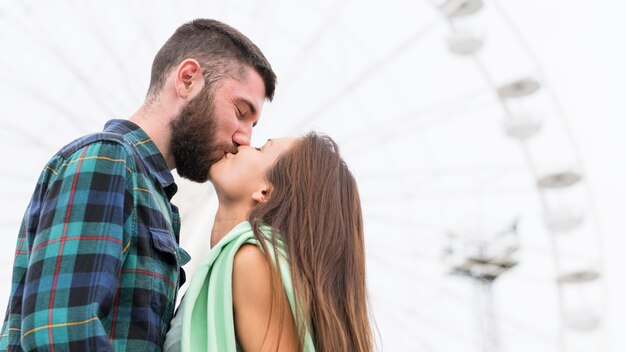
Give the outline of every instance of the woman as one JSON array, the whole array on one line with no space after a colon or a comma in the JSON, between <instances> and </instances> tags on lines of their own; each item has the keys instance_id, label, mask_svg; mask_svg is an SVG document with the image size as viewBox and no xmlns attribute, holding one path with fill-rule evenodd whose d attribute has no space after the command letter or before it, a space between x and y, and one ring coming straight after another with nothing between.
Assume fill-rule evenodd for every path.
<instances>
[{"instance_id":1,"label":"woman","mask_svg":"<svg viewBox=\"0 0 626 352\"><path fill-rule=\"evenodd\" d=\"M228 154L210 169L210 178L215 187L219 202L211 238L212 249L194 275L168 334L164 349L174 351L371 351L373 344L367 306L363 232L360 202L354 178L339 155L337 145L328 137L311 133L300 139L284 138L269 140L262 148L240 147L237 154Z\"/></svg>"}]
</instances>

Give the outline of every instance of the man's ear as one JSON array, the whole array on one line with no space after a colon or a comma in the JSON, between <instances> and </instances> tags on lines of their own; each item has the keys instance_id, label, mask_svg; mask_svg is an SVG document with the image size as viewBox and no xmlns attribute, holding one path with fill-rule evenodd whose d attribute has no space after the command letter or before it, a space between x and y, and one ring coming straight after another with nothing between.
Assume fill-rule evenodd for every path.
<instances>
[{"instance_id":1,"label":"man's ear","mask_svg":"<svg viewBox=\"0 0 626 352\"><path fill-rule=\"evenodd\" d=\"M270 198L271 194L271 188L269 185L265 184L262 188L256 191L252 194L252 198L255 202L259 203L263 203L267 202Z\"/></svg>"},{"instance_id":2,"label":"man's ear","mask_svg":"<svg viewBox=\"0 0 626 352\"><path fill-rule=\"evenodd\" d=\"M176 71L175 81L176 91L179 97L186 99L194 97L202 88L204 83L204 79L201 67L197 60L191 59L186 59L181 62Z\"/></svg>"}]
</instances>

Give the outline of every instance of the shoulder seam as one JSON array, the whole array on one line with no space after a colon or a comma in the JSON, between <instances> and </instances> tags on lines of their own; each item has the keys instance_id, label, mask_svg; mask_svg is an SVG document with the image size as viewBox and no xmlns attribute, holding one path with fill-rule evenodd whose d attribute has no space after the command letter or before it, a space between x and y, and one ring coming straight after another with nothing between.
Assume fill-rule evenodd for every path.
<instances>
[{"instance_id":1,"label":"shoulder seam","mask_svg":"<svg viewBox=\"0 0 626 352\"><path fill-rule=\"evenodd\" d=\"M138 155L129 142L122 136L118 134L105 132L97 132L77 139L63 147L55 156L60 158L61 164L57 165L62 168L76 152L84 148L98 143L121 146L124 150L125 169L131 174L135 173L136 169ZM50 161L43 171L60 171L51 168Z\"/></svg>"},{"instance_id":2,"label":"shoulder seam","mask_svg":"<svg viewBox=\"0 0 626 352\"><path fill-rule=\"evenodd\" d=\"M94 134L87 135L75 140L64 147L56 154L64 159L66 159L72 154L86 146L99 142L105 142L103 143L111 142L125 146L129 145L122 135L111 133L103 132L93 133Z\"/></svg>"}]
</instances>

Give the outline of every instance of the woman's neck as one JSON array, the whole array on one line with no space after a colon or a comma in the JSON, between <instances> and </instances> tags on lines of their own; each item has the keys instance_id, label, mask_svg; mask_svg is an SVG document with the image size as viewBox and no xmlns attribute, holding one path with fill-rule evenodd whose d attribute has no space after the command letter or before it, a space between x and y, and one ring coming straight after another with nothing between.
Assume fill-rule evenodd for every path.
<instances>
[{"instance_id":1,"label":"woman's neck","mask_svg":"<svg viewBox=\"0 0 626 352\"><path fill-rule=\"evenodd\" d=\"M229 232L237 225L247 219L249 214L252 209L251 205L226 205L220 202L216 214L211 234L211 247L213 247Z\"/></svg>"}]
</instances>

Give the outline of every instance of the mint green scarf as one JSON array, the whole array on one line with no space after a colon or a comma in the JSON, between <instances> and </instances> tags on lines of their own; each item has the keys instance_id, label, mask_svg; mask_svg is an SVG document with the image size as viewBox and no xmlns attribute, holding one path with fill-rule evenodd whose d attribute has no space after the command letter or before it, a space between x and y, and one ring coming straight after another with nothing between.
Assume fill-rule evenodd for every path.
<instances>
[{"instance_id":1,"label":"mint green scarf","mask_svg":"<svg viewBox=\"0 0 626 352\"><path fill-rule=\"evenodd\" d=\"M246 221L241 223L234 228L212 249L193 275L181 306L182 322L181 351L186 352L211 351L236 351L237 347L233 314L232 295L232 276L234 256L242 245L248 243L259 245L258 241L254 235L250 223ZM295 303L290 270L283 242L277 241L282 280L292 311L295 317ZM310 334L307 330L304 343L304 352L314 352L315 350ZM265 241L275 263L274 251L270 241ZM269 235L269 228L261 228L264 234Z\"/></svg>"}]
</instances>

